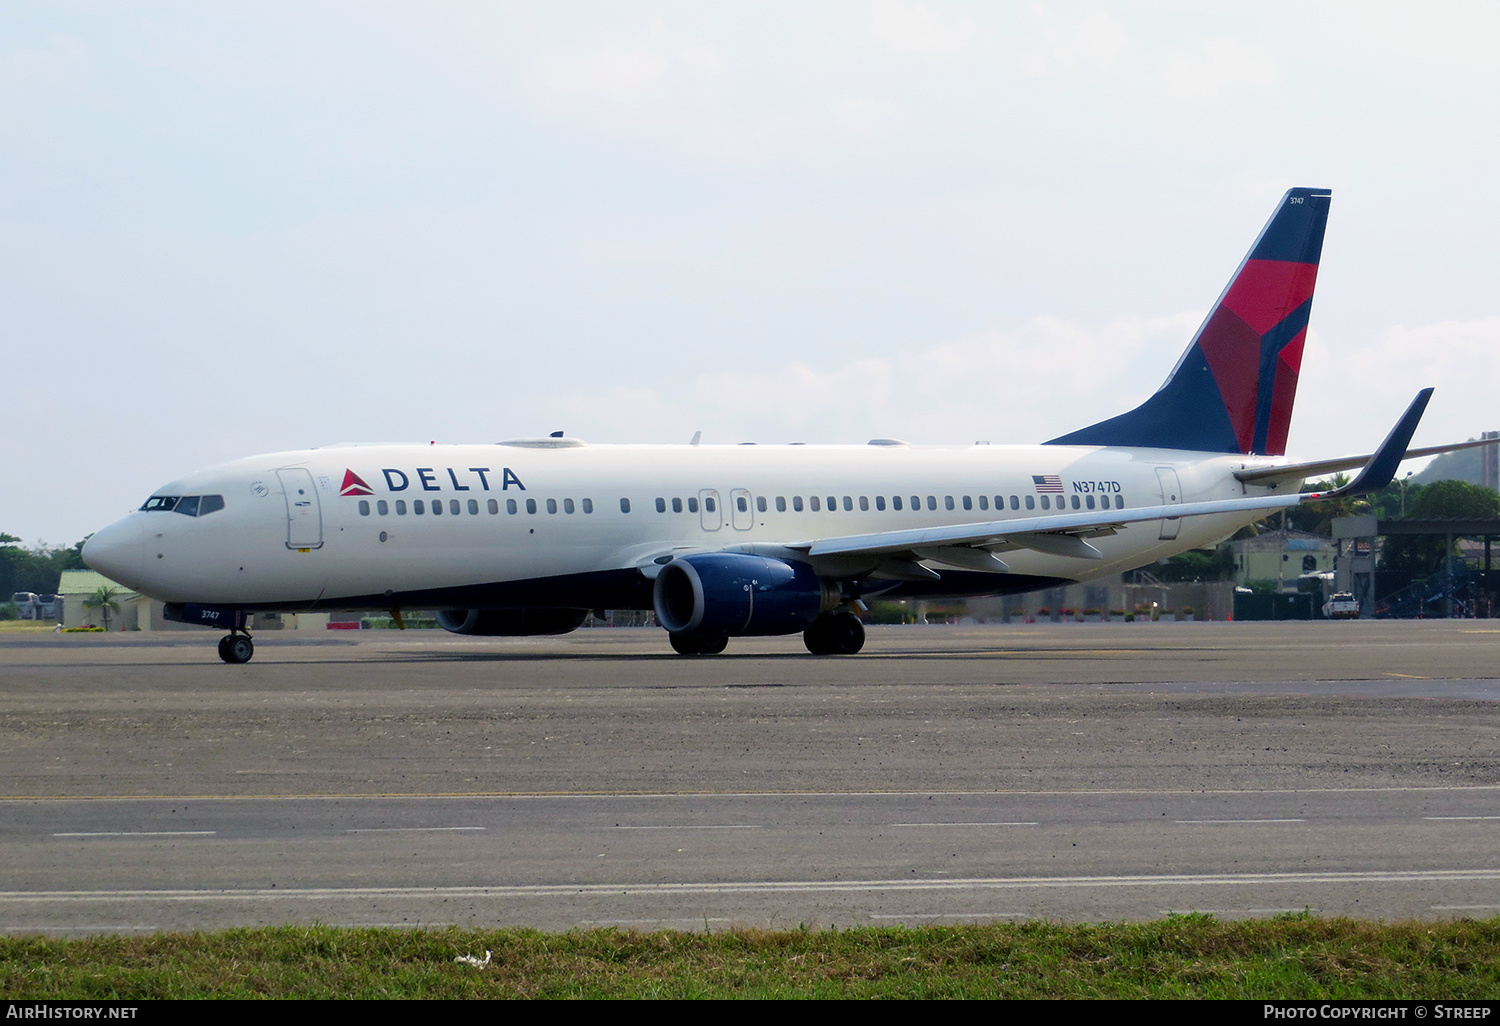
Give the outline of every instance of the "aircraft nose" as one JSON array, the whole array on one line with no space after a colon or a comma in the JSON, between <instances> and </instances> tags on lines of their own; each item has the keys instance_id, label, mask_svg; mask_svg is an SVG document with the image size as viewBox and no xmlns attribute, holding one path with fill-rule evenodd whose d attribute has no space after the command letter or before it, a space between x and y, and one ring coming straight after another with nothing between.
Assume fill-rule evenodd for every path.
<instances>
[{"instance_id":1,"label":"aircraft nose","mask_svg":"<svg viewBox=\"0 0 1500 1026\"><path fill-rule=\"evenodd\" d=\"M123 585L139 591L141 580L145 546L144 530L137 519L127 518L109 525L94 534L86 543L82 551L83 560L90 568Z\"/></svg>"}]
</instances>

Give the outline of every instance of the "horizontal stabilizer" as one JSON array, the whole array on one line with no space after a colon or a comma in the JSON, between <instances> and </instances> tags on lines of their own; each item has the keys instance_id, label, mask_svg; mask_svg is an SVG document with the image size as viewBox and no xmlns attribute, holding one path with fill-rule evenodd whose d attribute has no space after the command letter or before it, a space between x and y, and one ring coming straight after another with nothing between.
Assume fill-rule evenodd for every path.
<instances>
[{"instance_id":1,"label":"horizontal stabilizer","mask_svg":"<svg viewBox=\"0 0 1500 1026\"><path fill-rule=\"evenodd\" d=\"M1363 454L1238 472L1234 476L1243 483L1273 486L1287 482L1308 480L1365 466L1373 458L1373 454ZM1428 457L1471 448L1500 444L1500 437L1405 450L1402 461Z\"/></svg>"}]
</instances>

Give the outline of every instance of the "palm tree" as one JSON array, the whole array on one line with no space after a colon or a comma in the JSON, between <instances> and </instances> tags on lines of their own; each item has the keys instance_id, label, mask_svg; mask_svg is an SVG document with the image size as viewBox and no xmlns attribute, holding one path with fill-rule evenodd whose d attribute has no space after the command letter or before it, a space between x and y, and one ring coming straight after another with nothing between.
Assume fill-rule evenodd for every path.
<instances>
[{"instance_id":1,"label":"palm tree","mask_svg":"<svg viewBox=\"0 0 1500 1026\"><path fill-rule=\"evenodd\" d=\"M111 611L119 612L120 607L113 597L120 593L116 588L106 585L99 588L84 601L85 608L99 608L105 631L109 630L109 615Z\"/></svg>"}]
</instances>

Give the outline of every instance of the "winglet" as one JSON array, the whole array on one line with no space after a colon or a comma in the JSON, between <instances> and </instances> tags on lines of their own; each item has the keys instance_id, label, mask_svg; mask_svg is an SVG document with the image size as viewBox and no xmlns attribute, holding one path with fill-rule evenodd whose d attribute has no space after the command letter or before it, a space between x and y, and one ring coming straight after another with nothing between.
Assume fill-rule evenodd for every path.
<instances>
[{"instance_id":1,"label":"winglet","mask_svg":"<svg viewBox=\"0 0 1500 1026\"><path fill-rule=\"evenodd\" d=\"M1322 493L1312 493L1307 497L1311 500L1372 493L1381 490L1390 483L1406 453L1406 449L1415 431L1433 392L1433 387L1421 390L1366 465L1350 483L1333 491Z\"/></svg>"}]
</instances>

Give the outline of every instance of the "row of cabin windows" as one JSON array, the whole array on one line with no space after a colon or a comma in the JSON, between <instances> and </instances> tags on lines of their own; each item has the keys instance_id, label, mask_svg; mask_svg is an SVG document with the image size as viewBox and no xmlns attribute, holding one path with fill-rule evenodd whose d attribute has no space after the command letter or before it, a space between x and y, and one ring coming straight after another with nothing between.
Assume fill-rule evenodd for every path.
<instances>
[{"instance_id":1,"label":"row of cabin windows","mask_svg":"<svg viewBox=\"0 0 1500 1026\"><path fill-rule=\"evenodd\" d=\"M1066 500L1071 499L1071 509L1110 509L1111 496L1074 495L1008 496L1008 508L1034 510L1067 510ZM871 499L867 496L822 496L807 497L805 504L803 496L791 496L790 509L798 513L808 509L814 512L843 510L852 512L857 504L861 511L871 510ZM987 511L991 509L991 497L984 495L974 497L967 495L957 497L950 495L942 497L942 508L946 510ZM669 499L658 497L655 502L657 512L699 512L699 500L693 497ZM901 511L908 507L904 496L890 496L888 508L886 496L874 496L874 509ZM917 512L924 508L923 497L913 494L909 499L909 508ZM1007 496L994 495L992 508L998 512L1007 508ZM776 511L785 513L790 506L786 496L777 496L774 500ZM939 510L939 498L933 494L925 497L925 509L933 511ZM755 501L758 512L769 512L768 497L758 496ZM748 512L748 498L736 496L739 512ZM1113 495L1113 509L1125 509L1123 496ZM715 512L714 498L704 497L704 507L707 512Z\"/></svg>"},{"instance_id":2,"label":"row of cabin windows","mask_svg":"<svg viewBox=\"0 0 1500 1026\"><path fill-rule=\"evenodd\" d=\"M996 511L1025 509L1064 510L1069 508L1065 501L1071 499L1071 509L1110 509L1111 497L1074 494L1070 496L1025 495L993 496L993 507ZM777 512L796 511L853 511L856 504L861 511L871 510L871 499L867 496L820 497L808 496L805 505L803 496L776 496L774 501ZM546 513L593 514L595 505L590 497L581 500L548 498L543 501ZM700 499L691 497L655 498L656 512L700 513ZM377 500L373 505L373 512L380 516L409 514L407 500ZM447 499L447 514L460 516L466 508L469 515L478 515L481 509L479 499ZM444 500L436 499L427 502L418 498L410 503L412 515L444 515ZM875 496L873 502L875 511L902 511L908 507L905 497L897 495L891 497ZM523 500L506 499L504 504L507 514L518 514L523 508L527 514L537 514L541 507L535 498ZM968 495L957 497L943 496L942 509L974 511L976 499ZM702 499L702 510L711 513L718 511L715 497L707 496ZM738 512L749 512L749 498L742 495L734 497ZM922 496L911 495L908 508L917 512L924 509ZM938 496L927 495L924 507L931 512L939 509ZM358 506L360 516L372 515L371 501L361 499ZM500 512L500 500L486 499L487 513L494 515ZM977 496L977 510L991 510L990 496ZM757 511L769 512L768 497L760 496L755 499ZM1113 509L1125 509L1123 496L1113 495ZM630 499L620 498L621 513L631 512ZM222 507L222 497L209 496L204 499L218 501L209 511ZM173 508L158 505L150 508Z\"/></svg>"},{"instance_id":3,"label":"row of cabin windows","mask_svg":"<svg viewBox=\"0 0 1500 1026\"><path fill-rule=\"evenodd\" d=\"M591 515L594 511L593 499L585 498L576 503L572 498L557 499L549 498L542 503L548 514L580 512ZM397 499L392 503L378 499L373 505L373 512L380 516L394 515L403 516L408 514L408 501ZM447 500L447 515L461 515L465 508L470 515L479 515L481 508L479 499L470 498L464 502L458 499ZM410 514L422 515L430 511L431 515L444 515L444 500L434 499L429 503L419 499L410 503ZM504 504L506 513L514 515L519 513L523 507L516 499L507 499ZM540 508L537 499L525 499L524 509L527 514L537 514ZM486 502L487 513L494 515L501 511L500 500L489 498ZM369 516L372 512L372 503L362 499L357 506L360 516ZM621 499L621 512L629 512L629 500Z\"/></svg>"}]
</instances>

